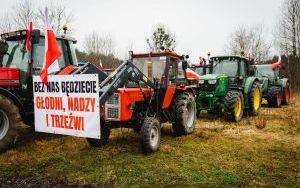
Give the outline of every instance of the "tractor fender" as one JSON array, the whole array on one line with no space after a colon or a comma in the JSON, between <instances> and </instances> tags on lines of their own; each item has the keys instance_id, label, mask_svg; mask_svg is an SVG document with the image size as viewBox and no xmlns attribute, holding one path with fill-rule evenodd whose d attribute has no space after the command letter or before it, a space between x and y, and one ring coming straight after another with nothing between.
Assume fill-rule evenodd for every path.
<instances>
[{"instance_id":1,"label":"tractor fender","mask_svg":"<svg viewBox=\"0 0 300 188\"><path fill-rule=\"evenodd\" d=\"M175 97L179 94L183 92L189 92L193 94L194 97L195 95L194 91L191 86L170 86L168 87L167 87L165 95L163 101L162 105L162 109L166 109L170 107Z\"/></svg>"},{"instance_id":2,"label":"tractor fender","mask_svg":"<svg viewBox=\"0 0 300 188\"><path fill-rule=\"evenodd\" d=\"M6 89L0 87L0 94L5 96L6 97L11 99L19 109L19 112L21 116L23 121L25 120L25 110L23 105L17 96L13 93Z\"/></svg>"},{"instance_id":3,"label":"tractor fender","mask_svg":"<svg viewBox=\"0 0 300 188\"><path fill-rule=\"evenodd\" d=\"M280 84L282 89L286 87L287 83L289 83L289 80L286 78L281 78L280 80Z\"/></svg>"},{"instance_id":4,"label":"tractor fender","mask_svg":"<svg viewBox=\"0 0 300 188\"><path fill-rule=\"evenodd\" d=\"M249 93L251 90L251 88L253 84L255 81L259 82L259 79L256 77L248 77L245 82L244 86L244 90L243 88L245 94L249 94Z\"/></svg>"},{"instance_id":5,"label":"tractor fender","mask_svg":"<svg viewBox=\"0 0 300 188\"><path fill-rule=\"evenodd\" d=\"M191 92L195 97L196 92L194 90L191 86L185 86L187 85L183 86L178 86L176 87L178 91L185 92L183 91Z\"/></svg>"}]
</instances>

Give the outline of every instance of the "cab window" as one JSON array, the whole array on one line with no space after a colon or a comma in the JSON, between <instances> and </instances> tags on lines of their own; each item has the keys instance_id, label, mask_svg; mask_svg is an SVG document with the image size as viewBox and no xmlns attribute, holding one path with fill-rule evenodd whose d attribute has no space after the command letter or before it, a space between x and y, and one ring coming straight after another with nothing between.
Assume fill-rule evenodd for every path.
<instances>
[{"instance_id":1,"label":"cab window","mask_svg":"<svg viewBox=\"0 0 300 188\"><path fill-rule=\"evenodd\" d=\"M247 75L247 71L246 66L247 68L246 63L244 60L241 60L240 65L241 65L240 68L240 76L244 76Z\"/></svg>"},{"instance_id":2,"label":"cab window","mask_svg":"<svg viewBox=\"0 0 300 188\"><path fill-rule=\"evenodd\" d=\"M24 40L19 40L21 41L7 41L8 46L8 50L6 55L3 56L2 61L1 63L3 67L12 68L18 68L22 71L27 72L28 64L28 55L26 49L24 45Z\"/></svg>"},{"instance_id":3,"label":"cab window","mask_svg":"<svg viewBox=\"0 0 300 188\"><path fill-rule=\"evenodd\" d=\"M43 38L41 38L38 44L34 44L33 47L33 68L37 68L40 69L42 68L44 63L45 49L45 39ZM66 61L63 54L64 54L63 47L62 49L63 41L59 40L57 40L58 45L62 55L59 57L58 62L60 68L66 67Z\"/></svg>"}]
</instances>

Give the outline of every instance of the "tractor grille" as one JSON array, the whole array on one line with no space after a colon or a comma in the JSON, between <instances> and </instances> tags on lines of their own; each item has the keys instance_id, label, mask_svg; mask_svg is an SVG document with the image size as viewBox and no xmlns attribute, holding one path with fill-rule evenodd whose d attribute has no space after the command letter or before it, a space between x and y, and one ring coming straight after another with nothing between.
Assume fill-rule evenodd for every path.
<instances>
[{"instance_id":1,"label":"tractor grille","mask_svg":"<svg viewBox=\"0 0 300 188\"><path fill-rule=\"evenodd\" d=\"M210 92L215 91L217 84L209 84L207 79L206 81L205 79L204 84L201 84L199 85L200 91L205 91Z\"/></svg>"},{"instance_id":2,"label":"tractor grille","mask_svg":"<svg viewBox=\"0 0 300 188\"><path fill-rule=\"evenodd\" d=\"M107 100L106 104L115 105L119 105L119 94L115 93Z\"/></svg>"},{"instance_id":3,"label":"tractor grille","mask_svg":"<svg viewBox=\"0 0 300 188\"><path fill-rule=\"evenodd\" d=\"M106 119L110 119L119 120L120 118L120 95L118 93L114 93L107 101L105 104L105 113Z\"/></svg>"}]
</instances>

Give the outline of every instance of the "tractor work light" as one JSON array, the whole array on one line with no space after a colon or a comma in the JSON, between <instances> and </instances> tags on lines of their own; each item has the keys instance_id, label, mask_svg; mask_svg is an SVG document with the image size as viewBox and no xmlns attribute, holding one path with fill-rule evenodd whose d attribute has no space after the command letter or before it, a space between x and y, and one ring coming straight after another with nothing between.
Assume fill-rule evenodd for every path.
<instances>
[{"instance_id":1,"label":"tractor work light","mask_svg":"<svg viewBox=\"0 0 300 188\"><path fill-rule=\"evenodd\" d=\"M208 80L208 83L212 85L215 84L216 84L217 80Z\"/></svg>"},{"instance_id":2,"label":"tractor work light","mask_svg":"<svg viewBox=\"0 0 300 188\"><path fill-rule=\"evenodd\" d=\"M200 84L204 84L205 80L201 80L200 78L199 83Z\"/></svg>"},{"instance_id":3,"label":"tractor work light","mask_svg":"<svg viewBox=\"0 0 300 188\"><path fill-rule=\"evenodd\" d=\"M26 30L18 30L20 31L16 31L3 34L1 36L2 39L6 39L18 37L17 38L24 36L26 36L27 32Z\"/></svg>"}]
</instances>

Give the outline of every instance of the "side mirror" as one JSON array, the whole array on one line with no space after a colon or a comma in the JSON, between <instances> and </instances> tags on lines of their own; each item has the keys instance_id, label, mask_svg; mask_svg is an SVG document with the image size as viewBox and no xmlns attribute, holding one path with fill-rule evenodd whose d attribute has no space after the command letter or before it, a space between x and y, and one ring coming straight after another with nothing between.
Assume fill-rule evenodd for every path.
<instances>
[{"instance_id":1,"label":"side mirror","mask_svg":"<svg viewBox=\"0 0 300 188\"><path fill-rule=\"evenodd\" d=\"M32 30L31 34L31 38L33 39L31 39L33 44L38 44L40 40L40 30L36 29L34 30Z\"/></svg>"},{"instance_id":2,"label":"side mirror","mask_svg":"<svg viewBox=\"0 0 300 188\"><path fill-rule=\"evenodd\" d=\"M182 69L185 70L188 68L188 62L185 60L183 60L182 63Z\"/></svg>"},{"instance_id":3,"label":"side mirror","mask_svg":"<svg viewBox=\"0 0 300 188\"><path fill-rule=\"evenodd\" d=\"M8 50L8 44L4 41L0 40L0 56L2 56L6 54Z\"/></svg>"}]
</instances>

